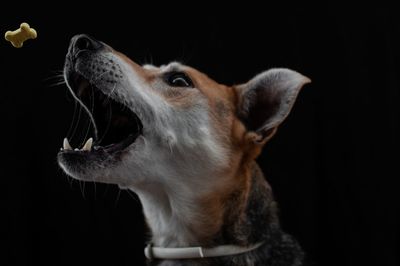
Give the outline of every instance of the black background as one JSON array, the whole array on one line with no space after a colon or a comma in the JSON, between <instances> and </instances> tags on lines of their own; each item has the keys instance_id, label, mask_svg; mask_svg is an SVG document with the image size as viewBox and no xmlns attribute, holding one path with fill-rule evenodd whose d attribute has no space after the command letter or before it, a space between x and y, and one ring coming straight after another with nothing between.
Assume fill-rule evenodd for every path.
<instances>
[{"instance_id":1,"label":"black background","mask_svg":"<svg viewBox=\"0 0 400 266\"><path fill-rule=\"evenodd\" d=\"M21 50L14 48L4 40L0 41L1 175L1 242L0 265L139 265L143 264L144 226L140 204L136 197L111 185L80 183L65 176L57 166L56 155L72 123L74 104L64 85L52 86L59 80L54 76L61 71L70 38L76 33L87 33L107 43L140 63L164 64L175 59L197 68L219 82L229 84L245 82L257 73L272 67L290 67L311 78L313 82L304 88L290 116L264 151L259 162L274 190L281 209L282 227L298 239L308 254L307 265L398 265L399 223L398 187L399 167L400 17L394 8L361 8L350 10L333 6L293 8L256 5L242 6L226 6L223 10L212 6L201 7L190 3L166 7L153 3L145 7L136 2L119 5L115 3L95 3L90 7L65 2L53 2L50 7L31 9L22 5L0 17L0 32L16 29L24 20L38 31L38 39L27 42Z\"/></svg>"}]
</instances>

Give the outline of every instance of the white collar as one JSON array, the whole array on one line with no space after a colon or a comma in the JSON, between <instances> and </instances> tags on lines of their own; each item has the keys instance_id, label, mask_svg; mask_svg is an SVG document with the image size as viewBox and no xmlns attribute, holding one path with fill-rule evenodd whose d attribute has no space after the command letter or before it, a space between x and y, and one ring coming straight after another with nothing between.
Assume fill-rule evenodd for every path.
<instances>
[{"instance_id":1,"label":"white collar","mask_svg":"<svg viewBox=\"0 0 400 266\"><path fill-rule=\"evenodd\" d=\"M146 256L149 260L156 259L189 259L202 258L213 257L226 256L240 254L248 252L256 249L261 246L265 242L261 242L254 245L246 247L233 245L224 245L218 246L211 248L193 247L179 248L170 248L154 247L150 244L146 247L144 251Z\"/></svg>"}]
</instances>

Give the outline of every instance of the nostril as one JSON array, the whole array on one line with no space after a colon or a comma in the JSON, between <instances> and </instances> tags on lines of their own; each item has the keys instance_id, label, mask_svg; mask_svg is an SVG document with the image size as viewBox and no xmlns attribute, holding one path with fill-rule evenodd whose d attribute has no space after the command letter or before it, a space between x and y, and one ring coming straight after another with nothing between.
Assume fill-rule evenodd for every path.
<instances>
[{"instance_id":1,"label":"nostril","mask_svg":"<svg viewBox=\"0 0 400 266\"><path fill-rule=\"evenodd\" d=\"M96 52L101 50L105 47L103 43L85 34L75 35L71 40L69 50L69 55L71 58L71 60L73 60L79 55L81 51L92 52Z\"/></svg>"},{"instance_id":2,"label":"nostril","mask_svg":"<svg viewBox=\"0 0 400 266\"><path fill-rule=\"evenodd\" d=\"M92 50L94 48L90 39L85 36L82 36L76 40L75 45L76 50Z\"/></svg>"}]
</instances>

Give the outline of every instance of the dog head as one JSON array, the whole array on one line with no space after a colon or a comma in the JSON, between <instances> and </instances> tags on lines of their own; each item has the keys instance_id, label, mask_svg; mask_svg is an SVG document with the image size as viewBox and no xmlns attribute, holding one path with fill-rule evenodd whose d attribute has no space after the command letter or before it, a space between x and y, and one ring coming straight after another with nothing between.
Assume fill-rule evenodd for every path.
<instances>
[{"instance_id":1,"label":"dog head","mask_svg":"<svg viewBox=\"0 0 400 266\"><path fill-rule=\"evenodd\" d=\"M77 179L117 184L121 187L143 188L153 184L167 187L172 190L199 194L217 190L227 184L244 161L250 161L256 158L264 144L272 137L280 123L285 119L293 105L300 89L309 79L294 71L287 69L272 69L258 75L248 82L237 86L226 86L216 82L197 70L175 62L164 66L157 67L149 65L140 66L121 53L114 50L109 46L86 35L78 35L72 39L66 59L64 71L65 80L73 96L88 111L96 127L93 146L90 142L81 150L73 150L67 142L58 155L58 160L61 167L67 174Z\"/></svg>"}]
</instances>

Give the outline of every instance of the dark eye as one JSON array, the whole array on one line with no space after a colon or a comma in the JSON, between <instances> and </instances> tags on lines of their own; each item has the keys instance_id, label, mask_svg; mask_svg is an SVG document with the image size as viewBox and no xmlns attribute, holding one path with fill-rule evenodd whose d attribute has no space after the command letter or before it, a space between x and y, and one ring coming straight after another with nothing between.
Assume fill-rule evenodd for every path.
<instances>
[{"instance_id":1,"label":"dark eye","mask_svg":"<svg viewBox=\"0 0 400 266\"><path fill-rule=\"evenodd\" d=\"M166 79L167 83L171 86L178 87L193 87L193 83L192 81L185 73L181 72L173 72L168 74L167 75Z\"/></svg>"}]
</instances>

